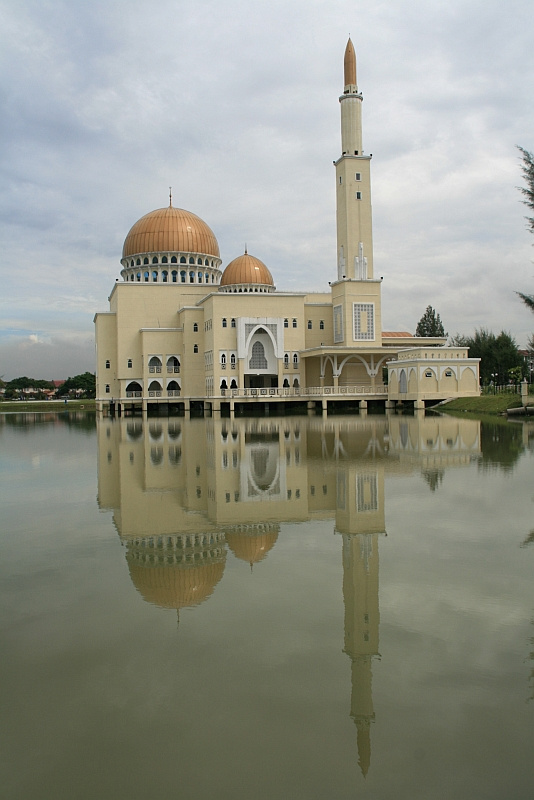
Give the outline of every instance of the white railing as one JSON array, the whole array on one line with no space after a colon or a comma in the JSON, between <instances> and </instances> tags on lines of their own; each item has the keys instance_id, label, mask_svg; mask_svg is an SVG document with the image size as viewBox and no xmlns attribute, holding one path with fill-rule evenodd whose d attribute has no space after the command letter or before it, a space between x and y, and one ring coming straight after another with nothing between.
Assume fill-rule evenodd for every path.
<instances>
[{"instance_id":1,"label":"white railing","mask_svg":"<svg viewBox=\"0 0 534 800\"><path fill-rule=\"evenodd\" d=\"M263 398L272 397L317 397L372 396L386 397L388 392L387 386L381 384L374 387L363 385L332 387L256 388L228 389L220 389L220 397L227 397L238 398L255 397ZM209 396L217 396L213 394Z\"/></svg>"}]
</instances>

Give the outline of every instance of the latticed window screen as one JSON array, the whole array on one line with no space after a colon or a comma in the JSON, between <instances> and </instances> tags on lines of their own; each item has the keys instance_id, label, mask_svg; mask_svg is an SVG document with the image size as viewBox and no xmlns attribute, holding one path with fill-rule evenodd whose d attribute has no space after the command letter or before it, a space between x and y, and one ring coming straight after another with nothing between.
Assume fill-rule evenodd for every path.
<instances>
[{"instance_id":1,"label":"latticed window screen","mask_svg":"<svg viewBox=\"0 0 534 800\"><path fill-rule=\"evenodd\" d=\"M267 369L268 365L267 360L265 357L264 347L261 342L258 341L253 344L252 349L252 353L251 358L249 362L249 369Z\"/></svg>"},{"instance_id":2,"label":"latticed window screen","mask_svg":"<svg viewBox=\"0 0 534 800\"><path fill-rule=\"evenodd\" d=\"M339 305L334 307L334 342L337 343L342 342L344 338L343 331L343 310L341 305Z\"/></svg>"},{"instance_id":3,"label":"latticed window screen","mask_svg":"<svg viewBox=\"0 0 534 800\"><path fill-rule=\"evenodd\" d=\"M376 474L359 474L357 477L357 512L374 511L378 510L378 491L377 478Z\"/></svg>"},{"instance_id":4,"label":"latticed window screen","mask_svg":"<svg viewBox=\"0 0 534 800\"><path fill-rule=\"evenodd\" d=\"M353 303L354 315L354 340L374 340L374 305L370 303Z\"/></svg>"}]
</instances>

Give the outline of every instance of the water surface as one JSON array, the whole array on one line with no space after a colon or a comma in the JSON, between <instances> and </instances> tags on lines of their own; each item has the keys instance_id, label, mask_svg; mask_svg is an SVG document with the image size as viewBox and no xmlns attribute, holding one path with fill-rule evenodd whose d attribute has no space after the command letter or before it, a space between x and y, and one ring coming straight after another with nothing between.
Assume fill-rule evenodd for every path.
<instances>
[{"instance_id":1,"label":"water surface","mask_svg":"<svg viewBox=\"0 0 534 800\"><path fill-rule=\"evenodd\" d=\"M2 785L5 798L299 798L531 798L533 789L534 517L533 425L397 416L228 420L106 419L96 423L90 414L0 416L2 701Z\"/></svg>"}]
</instances>

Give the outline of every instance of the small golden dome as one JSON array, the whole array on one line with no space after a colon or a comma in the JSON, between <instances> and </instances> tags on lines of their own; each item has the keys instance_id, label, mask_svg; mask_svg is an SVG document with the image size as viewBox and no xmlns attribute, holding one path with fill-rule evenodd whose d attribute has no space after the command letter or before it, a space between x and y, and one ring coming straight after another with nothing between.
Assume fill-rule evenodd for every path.
<instances>
[{"instance_id":1,"label":"small golden dome","mask_svg":"<svg viewBox=\"0 0 534 800\"><path fill-rule=\"evenodd\" d=\"M229 548L237 558L251 564L257 563L265 558L276 542L278 537L278 530L269 532L260 532L255 535L250 535L246 533L236 532L226 534L226 538Z\"/></svg>"},{"instance_id":2,"label":"small golden dome","mask_svg":"<svg viewBox=\"0 0 534 800\"><path fill-rule=\"evenodd\" d=\"M260 260L250 255L246 252L232 261L228 264L224 271L221 279L220 286L225 286L245 284L258 284L274 288L274 282L271 273L265 264Z\"/></svg>"},{"instance_id":3,"label":"small golden dome","mask_svg":"<svg viewBox=\"0 0 534 800\"><path fill-rule=\"evenodd\" d=\"M160 607L178 609L198 605L210 597L223 575L225 564L223 560L215 563L206 563L186 568L182 565L163 566L147 566L137 563L129 562L130 575L135 587L146 601Z\"/></svg>"},{"instance_id":4,"label":"small golden dome","mask_svg":"<svg viewBox=\"0 0 534 800\"><path fill-rule=\"evenodd\" d=\"M130 230L124 242L122 258L127 258L133 255L157 252L170 252L197 253L220 258L218 242L212 231L204 221L194 214L182 209L170 206L150 212L137 221Z\"/></svg>"}]
</instances>

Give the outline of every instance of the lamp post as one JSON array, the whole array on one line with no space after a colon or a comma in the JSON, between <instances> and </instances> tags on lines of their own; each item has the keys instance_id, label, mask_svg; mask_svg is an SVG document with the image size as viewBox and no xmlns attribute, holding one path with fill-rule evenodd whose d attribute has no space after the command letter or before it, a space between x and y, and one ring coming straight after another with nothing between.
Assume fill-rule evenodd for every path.
<instances>
[{"instance_id":1,"label":"lamp post","mask_svg":"<svg viewBox=\"0 0 534 800\"><path fill-rule=\"evenodd\" d=\"M494 390L494 394L496 394L496 381L498 377L498 373L491 373L492 381Z\"/></svg>"}]
</instances>

